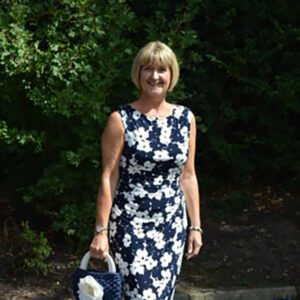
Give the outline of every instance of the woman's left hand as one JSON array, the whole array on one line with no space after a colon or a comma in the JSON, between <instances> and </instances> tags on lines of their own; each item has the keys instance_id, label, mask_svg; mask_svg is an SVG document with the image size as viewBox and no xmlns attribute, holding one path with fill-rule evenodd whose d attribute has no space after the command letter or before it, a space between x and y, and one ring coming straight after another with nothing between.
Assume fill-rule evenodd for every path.
<instances>
[{"instance_id":1,"label":"woman's left hand","mask_svg":"<svg viewBox=\"0 0 300 300\"><path fill-rule=\"evenodd\" d=\"M188 252L186 253L186 257L188 260L198 255L203 244L202 243L202 235L199 231L191 230L188 233Z\"/></svg>"}]
</instances>

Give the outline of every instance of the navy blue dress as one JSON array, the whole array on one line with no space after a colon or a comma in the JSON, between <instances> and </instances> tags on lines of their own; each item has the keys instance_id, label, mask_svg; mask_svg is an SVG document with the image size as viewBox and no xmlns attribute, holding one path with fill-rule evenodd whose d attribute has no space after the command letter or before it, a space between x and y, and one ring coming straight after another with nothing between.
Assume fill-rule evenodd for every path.
<instances>
[{"instance_id":1,"label":"navy blue dress","mask_svg":"<svg viewBox=\"0 0 300 300\"><path fill-rule=\"evenodd\" d=\"M188 155L191 117L192 113L189 109L181 105L173 105L172 114L166 117L151 117L144 114L129 105L125 104L118 109L125 131L125 143L120 162L120 176L114 197L109 224L109 234L110 248L113 254L117 266L123 278L125 299L138 300L173 300L176 279L180 272L187 231L187 219L185 199L180 184L180 176Z\"/></svg>"}]
</instances>

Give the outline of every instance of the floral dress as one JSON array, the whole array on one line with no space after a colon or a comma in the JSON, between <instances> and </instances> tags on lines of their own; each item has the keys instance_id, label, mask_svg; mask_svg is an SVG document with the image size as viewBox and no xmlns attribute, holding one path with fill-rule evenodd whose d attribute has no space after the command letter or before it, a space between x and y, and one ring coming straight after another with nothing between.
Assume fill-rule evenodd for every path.
<instances>
[{"instance_id":1,"label":"floral dress","mask_svg":"<svg viewBox=\"0 0 300 300\"><path fill-rule=\"evenodd\" d=\"M173 300L176 279L180 272L187 231L187 219L185 199L180 184L180 175L188 156L191 115L191 110L181 105L173 105L172 115L164 117L153 117L145 115L126 103L118 109L125 131L125 143L120 162L120 173L119 182L114 196L109 225L109 234L110 248L113 254L117 266L123 278L125 299L138 300Z\"/></svg>"}]
</instances>

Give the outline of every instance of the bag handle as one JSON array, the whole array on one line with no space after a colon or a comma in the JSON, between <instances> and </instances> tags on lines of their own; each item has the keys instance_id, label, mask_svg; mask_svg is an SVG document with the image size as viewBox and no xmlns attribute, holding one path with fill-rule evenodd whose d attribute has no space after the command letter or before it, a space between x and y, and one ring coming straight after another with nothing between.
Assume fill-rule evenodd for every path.
<instances>
[{"instance_id":1,"label":"bag handle","mask_svg":"<svg viewBox=\"0 0 300 300\"><path fill-rule=\"evenodd\" d=\"M116 267L113 258L108 254L110 253L106 253L105 256L105 261L108 265L108 269L110 273L111 272L116 273ZM87 268L90 258L91 258L90 251L89 251L87 252L86 252L82 259L80 264L80 268L84 270L87 270Z\"/></svg>"}]
</instances>

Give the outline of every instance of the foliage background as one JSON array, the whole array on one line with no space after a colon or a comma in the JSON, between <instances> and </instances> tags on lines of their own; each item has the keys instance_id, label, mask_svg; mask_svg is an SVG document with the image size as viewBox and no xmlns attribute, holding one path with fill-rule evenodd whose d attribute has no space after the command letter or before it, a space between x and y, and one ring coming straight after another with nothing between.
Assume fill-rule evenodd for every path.
<instances>
[{"instance_id":1,"label":"foliage background","mask_svg":"<svg viewBox=\"0 0 300 300\"><path fill-rule=\"evenodd\" d=\"M10 199L1 218L13 217L17 223L27 219L36 228L46 229L54 234L53 240L59 240L57 232L69 237L77 244L85 245L91 237L96 196L100 172L100 136L108 115L120 105L131 101L139 95L130 80L131 63L138 50L149 41L160 40L168 44L177 54L181 67L180 85L168 96L171 102L186 105L191 108L197 118L198 133L196 166L202 195L216 192L222 195L234 190L229 199L223 196L211 197L209 203L203 202L203 206L209 205L220 210L239 210L252 204L247 192L252 188L268 186L295 191L299 183L299 136L296 130L296 121L299 116L299 92L300 88L299 47L300 31L299 22L300 8L296 0L235 1L231 0L139 1L52 0L46 1L19 0L1 2L0 21L0 135L1 191Z\"/></svg>"}]
</instances>

